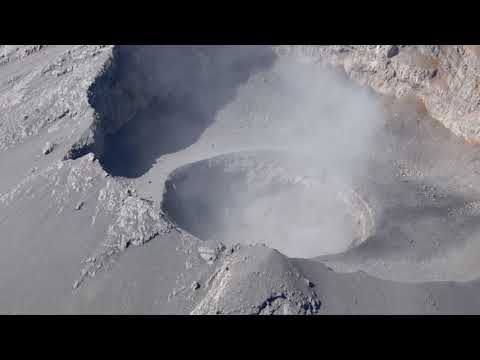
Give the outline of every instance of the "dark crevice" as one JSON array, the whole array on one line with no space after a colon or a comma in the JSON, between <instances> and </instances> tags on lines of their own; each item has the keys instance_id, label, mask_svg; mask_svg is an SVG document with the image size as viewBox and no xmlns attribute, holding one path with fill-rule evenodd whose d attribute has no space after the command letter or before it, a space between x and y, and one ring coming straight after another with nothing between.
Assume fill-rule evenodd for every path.
<instances>
[{"instance_id":1,"label":"dark crevice","mask_svg":"<svg viewBox=\"0 0 480 360\"><path fill-rule=\"evenodd\" d=\"M261 304L258 306L257 315L260 315L264 313L273 314L277 311L279 306L278 301L285 300L286 300L286 298L285 294L281 293L282 294L276 294L272 295L268 298ZM275 303L277 302L276 306L272 308L271 308L274 303Z\"/></svg>"},{"instance_id":2,"label":"dark crevice","mask_svg":"<svg viewBox=\"0 0 480 360\"><path fill-rule=\"evenodd\" d=\"M140 176L147 172L159 157L166 154L176 152L192 145L214 120L217 112L234 99L239 86L244 83L256 72L269 68L274 62L276 55L271 47L263 46L183 46L118 46L114 48L112 61L91 87L89 100L96 113L96 120L92 126L89 134L85 134L79 143L74 146L67 157L74 158L89 152L94 153L106 171L112 175L133 178Z\"/></svg>"}]
</instances>

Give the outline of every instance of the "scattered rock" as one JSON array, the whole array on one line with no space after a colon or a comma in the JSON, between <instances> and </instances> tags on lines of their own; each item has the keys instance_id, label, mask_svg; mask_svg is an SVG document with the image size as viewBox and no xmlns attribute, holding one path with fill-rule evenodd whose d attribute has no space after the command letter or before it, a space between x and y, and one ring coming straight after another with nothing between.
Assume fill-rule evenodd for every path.
<instances>
[{"instance_id":1,"label":"scattered rock","mask_svg":"<svg viewBox=\"0 0 480 360\"><path fill-rule=\"evenodd\" d=\"M67 109L65 111L60 114L57 118L57 119L61 119L65 117L70 111L71 110Z\"/></svg>"},{"instance_id":2,"label":"scattered rock","mask_svg":"<svg viewBox=\"0 0 480 360\"><path fill-rule=\"evenodd\" d=\"M85 203L84 201L80 201L75 207L75 210L79 211L80 210L81 210Z\"/></svg>"},{"instance_id":3,"label":"scattered rock","mask_svg":"<svg viewBox=\"0 0 480 360\"><path fill-rule=\"evenodd\" d=\"M315 287L315 284L308 279L306 277L304 280L308 287L311 288Z\"/></svg>"},{"instance_id":4,"label":"scattered rock","mask_svg":"<svg viewBox=\"0 0 480 360\"><path fill-rule=\"evenodd\" d=\"M95 258L93 257L91 257L87 259L86 258L85 263L90 263L95 262Z\"/></svg>"},{"instance_id":5,"label":"scattered rock","mask_svg":"<svg viewBox=\"0 0 480 360\"><path fill-rule=\"evenodd\" d=\"M399 54L399 50L398 46L394 45L391 45L387 51L387 58L391 58Z\"/></svg>"},{"instance_id":6,"label":"scattered rock","mask_svg":"<svg viewBox=\"0 0 480 360\"><path fill-rule=\"evenodd\" d=\"M55 144L51 142L47 142L44 146L42 150L42 154L44 155L48 155L49 154L54 150L55 146Z\"/></svg>"},{"instance_id":7,"label":"scattered rock","mask_svg":"<svg viewBox=\"0 0 480 360\"><path fill-rule=\"evenodd\" d=\"M226 246L222 243L220 242L217 246L217 252L220 253L224 251L225 249L226 251Z\"/></svg>"},{"instance_id":8,"label":"scattered rock","mask_svg":"<svg viewBox=\"0 0 480 360\"><path fill-rule=\"evenodd\" d=\"M209 247L203 246L202 246L198 248L198 250L200 257L208 263L211 264L216 260L217 256L217 250Z\"/></svg>"}]
</instances>

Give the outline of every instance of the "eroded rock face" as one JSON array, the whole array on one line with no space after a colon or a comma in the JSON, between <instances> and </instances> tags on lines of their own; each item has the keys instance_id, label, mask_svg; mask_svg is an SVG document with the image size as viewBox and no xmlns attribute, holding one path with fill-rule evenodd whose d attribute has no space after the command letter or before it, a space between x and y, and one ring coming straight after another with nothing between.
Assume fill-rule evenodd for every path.
<instances>
[{"instance_id":1,"label":"eroded rock face","mask_svg":"<svg viewBox=\"0 0 480 360\"><path fill-rule=\"evenodd\" d=\"M244 314L275 315L315 314L320 309L321 303L314 289L314 284L304 277L296 267L285 257L277 251L266 247L257 245L245 247L224 257L206 283L207 291L206 295L197 305L191 313L195 315L206 314Z\"/></svg>"},{"instance_id":2,"label":"eroded rock face","mask_svg":"<svg viewBox=\"0 0 480 360\"><path fill-rule=\"evenodd\" d=\"M480 141L480 92L479 88L480 80L480 49L478 45L447 45L443 46L433 45L351 45L353 46L341 45L337 46L296 47L284 47L282 51L294 53L302 52L308 54L312 60L318 60L345 70L349 77L383 94L393 95L397 97L413 96L418 99L419 106L441 122L455 134L473 142Z\"/></svg>"},{"instance_id":3,"label":"eroded rock face","mask_svg":"<svg viewBox=\"0 0 480 360\"><path fill-rule=\"evenodd\" d=\"M119 309L128 313L150 302L155 312L170 310L162 296L175 286L162 278L179 278L179 295L170 297L173 304L184 296L185 308L180 312L196 314L314 314L334 304L347 304L345 294L357 294L366 281L362 278L344 293L337 285L339 277L334 271L322 272L322 277L306 279L295 261L266 246L242 244L231 248L195 238L176 228L158 202L137 193L134 179L149 172L160 156L171 154L178 157L176 167L198 159L174 154L196 143L212 123L213 117L238 97L239 90L247 92L262 82L268 95L269 77L248 79L276 63L275 53L303 53L297 61L321 61L330 66L340 67L351 78L383 94L417 99L417 109L435 117L455 134L473 142L480 141L478 77L478 46L303 46L250 49L232 63L226 63L222 49L190 49L129 47L28 45L24 46L0 46L0 230L2 236L0 256L0 293L0 312L75 312L79 309L91 312L90 298L113 299L114 304L101 304L100 311ZM464 166L477 161L472 155L462 163L463 147L456 158L444 138L432 131L441 146L428 148L431 153L448 153L449 164L440 166L425 155L424 147L417 151L405 151L407 161L394 164L401 174L401 188L385 186L385 201L396 199L419 206L419 213L425 214L425 203L432 205L429 215L433 220L469 215L472 226L477 224L479 199L470 195L476 168ZM106 167L110 155L128 168L131 164L116 152L130 141L129 131L139 123L144 127L138 134L145 135L148 161L130 174L115 162ZM379 238L367 251L384 259L393 247L394 253L431 254L431 233L422 242L409 239L392 247ZM219 116L225 121L223 130L233 128L227 120L240 113L246 133L262 122L278 127L279 118L266 111L260 122L257 118L259 106L237 113L234 106ZM141 111L161 108L182 83L186 88L173 96L180 113L158 126L150 123ZM355 222L366 236L373 225L370 203L353 191L344 194L352 208L366 208ZM467 260L471 270L478 263L476 242L457 256L456 269L466 269ZM411 207L405 207L415 218L404 223L416 225L415 236L431 226L428 220L412 213ZM222 145L217 132L204 155L208 158L229 148ZM184 100L203 115L198 126L190 127L191 113L184 111ZM118 258L122 272L95 277L113 260ZM430 180L447 173L454 168L455 178L446 176L440 184L414 181L427 175ZM365 290L365 299L377 296L377 286L387 286L371 278L371 287ZM456 191L462 190L468 200L448 201L449 186ZM211 176L216 167L210 167L204 179L209 186L226 174ZM290 189L310 184L302 176L291 179ZM452 238L441 224L435 227L447 244ZM213 191L204 193L200 200L210 200L220 186L212 186ZM452 301L452 309L462 309L465 297ZM202 64L211 62L213 72L201 75ZM385 300L387 311L405 306ZM241 72L231 79L217 75L219 67L225 74ZM71 305L80 294L85 295L78 309ZM250 54L261 55L259 63L249 64ZM176 78L186 70L190 80L185 83ZM108 155L102 151L113 143L123 145L112 149ZM430 130L412 126L422 143L421 132ZM211 93L219 93L221 102L207 98ZM188 172L194 183L198 181L197 172ZM251 168L263 180L268 178L256 168ZM254 208L256 214L270 208L259 206ZM109 276L117 281L115 288L110 288ZM141 298L147 289L152 289L150 298ZM150 255L151 267L145 266L146 253ZM136 252L123 250L146 244ZM404 196L403 190L416 196L413 200ZM352 312L358 311L357 300L353 300ZM150 59L147 66L137 60L143 58ZM180 142L187 128L192 133ZM452 274L447 272L442 279L452 280ZM437 203L441 203L441 216L437 216ZM106 290L99 296L92 288ZM400 272L386 268L387 275ZM436 241L433 246L443 246L443 240ZM124 296L121 305L114 296ZM412 302L407 290L405 303ZM163 184L154 180L159 192ZM187 64L176 63L185 56ZM164 67L176 70L165 74ZM403 142L391 151L397 153ZM154 152L149 144L158 144ZM462 273L453 278L465 279ZM186 120L179 126L178 118ZM188 211L192 201L185 203ZM389 189L401 189L395 194ZM409 278L419 278L414 272ZM343 274L345 279L357 279Z\"/></svg>"},{"instance_id":4,"label":"eroded rock face","mask_svg":"<svg viewBox=\"0 0 480 360\"><path fill-rule=\"evenodd\" d=\"M86 120L91 122L92 111L88 103L87 90L98 73L98 68L104 64L112 47L98 46L46 46L42 45L30 46L5 46L0 47L0 67L3 71L0 77L0 151L9 149L31 137L39 134L44 130L62 137L62 142L75 141L76 134L70 134L73 139L65 139L64 129L70 129L73 121L82 124Z\"/></svg>"}]
</instances>

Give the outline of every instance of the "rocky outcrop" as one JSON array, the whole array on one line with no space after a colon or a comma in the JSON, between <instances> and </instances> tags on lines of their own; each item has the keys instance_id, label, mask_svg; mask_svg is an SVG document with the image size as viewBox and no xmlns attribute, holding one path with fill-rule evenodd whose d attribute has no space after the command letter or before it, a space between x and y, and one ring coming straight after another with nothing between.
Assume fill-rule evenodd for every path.
<instances>
[{"instance_id":1,"label":"rocky outcrop","mask_svg":"<svg viewBox=\"0 0 480 360\"><path fill-rule=\"evenodd\" d=\"M215 46L205 52L187 48L110 46L28 46L0 46L0 168L4 170L0 184L1 266L1 311L20 312L30 309L52 309L59 312L59 297L64 295L65 311L74 312L72 301L78 300L88 313L94 308L89 301L95 298L104 303L99 309L120 309L125 312L144 311L152 304L151 310L200 314L307 314L358 311L358 299L376 312L401 308L397 289L389 290L388 297L377 291L377 279L366 289L365 278L321 270L308 272L297 262L268 247L243 245L228 248L195 238L177 228L152 195L153 191L161 191L168 166L150 178L131 181L105 167L101 155L109 146L109 138L129 123L137 126L142 111L164 107L161 99L174 100L176 106L190 100L192 106L205 112L189 138L179 146L158 147L134 178L146 172L161 155L174 153L198 140L215 116L237 97L237 91L259 83L247 83L252 74L276 64L270 48L259 56L267 60L246 67L226 65L224 54ZM343 46L278 46L274 51L300 54L299 60L320 62L339 68L352 79L381 93L415 100L419 111L428 112L454 133L472 142L480 141L478 74L480 50L475 46ZM406 235L415 224L415 239L406 237L391 243L394 254L428 255L431 248L448 250L450 224L459 216L471 216L472 227L478 223L479 197L464 197L472 201L452 201L443 206L447 187L425 181L403 186L415 191L415 197L403 199L403 187L385 188L385 202L402 199L408 212L431 204L425 217L405 218ZM420 158L400 157L398 164L402 185L428 174L428 180L444 175L457 193L461 190L468 195L474 181L475 168L462 161L464 152L455 153L443 137L435 137L436 147L428 148L431 153L448 152L448 166L427 156ZM354 209L361 209L353 222L359 225L362 240L370 238L381 207L383 194L356 188L339 194ZM477 241L452 257L456 262L434 264L423 272L436 275L435 280L470 279L477 263ZM382 242L369 241L371 258L362 257L359 264L369 266L370 273L399 274L406 268L414 269L402 276L419 281L418 258L390 267L389 248ZM203 149L201 160L179 155L175 167L186 165L185 159L199 161L231 148L221 144L214 130L189 154ZM173 116L174 126L143 128L142 133L162 134L145 143L150 147L168 140L178 128L179 135L192 124L185 122L181 127ZM306 177L282 177L274 168L265 168L270 176L283 185L310 187L315 184ZM255 108L241 113L242 123L251 134L263 118L257 117ZM263 181L270 180L258 165L245 172L252 186L255 174ZM103 276L97 276L121 255L121 265ZM211 193L202 188L202 199L214 198L221 188L213 185ZM436 299L414 299L415 304L427 302L436 309ZM193 181L192 188L219 178L218 173L202 182ZM213 93L220 96L221 102L196 95ZM337 285L343 279L353 279L345 291ZM232 57L237 60L241 55L250 60L254 48ZM229 80L222 75L244 71L242 75ZM149 246L139 251L124 251L148 242ZM272 118L278 127L278 118L266 112L265 125ZM132 163L113 150L111 155L128 164ZM214 71L203 74L202 69L209 61ZM437 274L449 266L454 267L455 273ZM220 117L223 121L233 114L234 107ZM428 229L427 236L419 240L421 229ZM432 219L436 221L436 232L430 231ZM423 155L424 147L418 151L404 154ZM208 174L212 173L212 162L208 161ZM392 153L406 144L402 140ZM446 219L435 217L439 210ZM244 133L233 137L240 142ZM234 124L226 121L223 130ZM380 299L381 308L371 299ZM462 235L468 228L461 223ZM317 82L321 82L318 76L310 76Z\"/></svg>"},{"instance_id":2,"label":"rocky outcrop","mask_svg":"<svg viewBox=\"0 0 480 360\"><path fill-rule=\"evenodd\" d=\"M403 97L412 97L416 99L419 109L427 112L458 136L462 137L469 142L480 142L480 47L476 45L414 45L341 45L339 46L294 46L280 47L279 51L299 54L312 61L320 61L343 70L353 79L364 85L368 85L379 93Z\"/></svg>"},{"instance_id":3,"label":"rocky outcrop","mask_svg":"<svg viewBox=\"0 0 480 360\"><path fill-rule=\"evenodd\" d=\"M195 315L204 314L257 314L261 315L282 314L315 314L320 309L321 303L315 291L315 285L303 276L290 260L275 250L263 246L262 245L243 247L232 253L227 252L223 259L206 283L207 291L206 295L197 305L191 313Z\"/></svg>"},{"instance_id":4,"label":"rocky outcrop","mask_svg":"<svg viewBox=\"0 0 480 360\"><path fill-rule=\"evenodd\" d=\"M110 47L100 46L65 46L47 47L39 45L15 47L16 51L10 51L4 46L0 51L5 52L3 56L6 62L3 68L6 75L11 72L12 76L0 80L0 151L9 149L31 137L40 134L44 130L58 136L68 147L75 139L77 131L82 131L83 124L91 121L92 111L88 103L87 90L108 56ZM62 132L70 130L68 137Z\"/></svg>"}]
</instances>

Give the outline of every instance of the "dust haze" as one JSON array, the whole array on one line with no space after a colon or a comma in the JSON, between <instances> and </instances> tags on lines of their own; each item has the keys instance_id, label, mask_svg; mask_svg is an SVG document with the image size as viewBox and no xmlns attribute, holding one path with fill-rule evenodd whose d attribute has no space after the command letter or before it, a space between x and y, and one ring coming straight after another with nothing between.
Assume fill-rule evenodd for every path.
<instances>
[{"instance_id":1,"label":"dust haze","mask_svg":"<svg viewBox=\"0 0 480 360\"><path fill-rule=\"evenodd\" d=\"M371 157L379 151L376 140L383 128L384 118L380 103L373 94L347 80L342 74L305 59L273 55L269 47L237 47L233 46L210 52L210 62L200 62L194 75L208 79L224 79L195 84L186 110L184 101L182 110L189 114L182 118L182 126L190 127L199 137L203 131L214 131L216 123L227 123L226 129L248 127L248 135L239 142L237 138L232 152L218 156L212 160L185 166L171 176L164 199L163 208L181 227L204 240L216 239L227 244L240 243L263 243L290 256L299 257L311 257L342 252L364 240L367 235L365 208L358 204L358 195L354 190L368 174L368 165ZM235 142L229 131L223 129L219 136L226 142ZM188 84L190 79L175 79L176 82ZM182 134L191 132L182 130L179 143L185 139ZM211 65L218 61L225 65L221 67ZM151 114L160 121L162 116ZM200 118L202 130L198 132ZM242 68L242 74L235 73Z\"/></svg>"}]
</instances>

